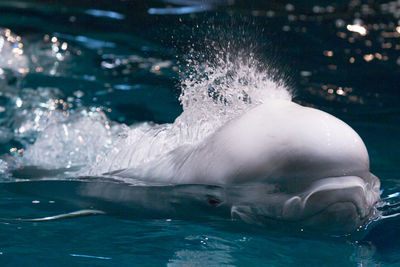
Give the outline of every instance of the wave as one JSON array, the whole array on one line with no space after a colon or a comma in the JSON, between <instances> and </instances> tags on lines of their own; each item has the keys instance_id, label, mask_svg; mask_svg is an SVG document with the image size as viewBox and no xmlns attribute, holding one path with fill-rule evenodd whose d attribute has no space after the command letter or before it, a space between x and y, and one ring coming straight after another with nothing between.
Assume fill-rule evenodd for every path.
<instances>
[{"instance_id":1,"label":"wave","mask_svg":"<svg viewBox=\"0 0 400 267\"><path fill-rule=\"evenodd\" d=\"M270 76L270 70L262 69L252 53L225 49L210 60L203 59L192 51L183 64L186 71L181 71L181 93L179 99L184 112L172 123L160 124L148 122L128 126L114 122L108 119L102 108L81 106L78 98L70 100L63 98L63 93L54 88L41 87L36 90L24 88L11 96L6 119L8 128L12 128L13 136L25 147L14 154L18 166L34 166L45 169L68 169L66 176L98 175L125 168L140 168L155 159L160 159L176 148L197 144L232 119L269 99L278 99L291 100L291 94L283 81ZM40 53L47 55L53 53L59 41L50 39L49 54L45 50ZM49 67L49 72L54 71L48 57L42 58ZM74 51L73 47L68 46L63 48ZM64 54L71 56L67 50Z\"/></svg>"}]
</instances>

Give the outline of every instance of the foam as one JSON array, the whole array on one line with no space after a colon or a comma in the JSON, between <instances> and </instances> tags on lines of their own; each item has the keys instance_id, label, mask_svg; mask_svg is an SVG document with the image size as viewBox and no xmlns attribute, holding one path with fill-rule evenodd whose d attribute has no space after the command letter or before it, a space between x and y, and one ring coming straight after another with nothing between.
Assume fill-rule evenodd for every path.
<instances>
[{"instance_id":1,"label":"foam","mask_svg":"<svg viewBox=\"0 0 400 267\"><path fill-rule=\"evenodd\" d=\"M152 125L146 123L133 126L129 129L125 130L123 135L115 141L113 149L98 158L98 162L91 167L90 174L99 174L125 168L138 168L142 165L171 151L181 146L197 144L227 122L269 99L278 99L291 100L291 94L281 81L274 80L266 71L262 71L257 68L258 64L255 59L242 57L233 59L229 56L224 56L211 63L207 62L189 61L190 72L185 74L181 82L182 91L179 99L183 108L183 112L172 124Z\"/></svg>"}]
</instances>

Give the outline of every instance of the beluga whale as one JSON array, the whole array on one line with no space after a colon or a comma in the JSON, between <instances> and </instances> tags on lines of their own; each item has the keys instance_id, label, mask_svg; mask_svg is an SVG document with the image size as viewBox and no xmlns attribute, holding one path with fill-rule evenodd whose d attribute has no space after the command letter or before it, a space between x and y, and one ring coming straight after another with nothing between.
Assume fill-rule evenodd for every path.
<instances>
[{"instance_id":1,"label":"beluga whale","mask_svg":"<svg viewBox=\"0 0 400 267\"><path fill-rule=\"evenodd\" d=\"M173 184L198 184L222 186L235 193L225 194L225 198L216 202L231 206L231 215L249 222L266 223L279 221L303 227L321 228L344 233L352 232L376 215L375 205L380 199L380 180L371 173L368 153L365 145L359 135L347 124L334 116L317 109L303 106L288 100L271 99L254 107L228 122L197 144L179 146L163 156L145 164L138 168L127 168L107 173L114 176L127 178L132 177L141 178L151 181Z\"/></svg>"},{"instance_id":2,"label":"beluga whale","mask_svg":"<svg viewBox=\"0 0 400 267\"><path fill-rule=\"evenodd\" d=\"M179 99L184 111L172 124L141 123L127 127L109 121L104 125L93 117L84 117L78 114L54 125L38 136L35 143L26 147L20 160L26 166L52 167L61 172L66 164L69 180L72 172L78 180L82 177L94 177L98 184L89 183L81 190L72 190L90 198L106 200L125 208L139 207L164 214L168 211L175 213L198 212L191 203L198 200L207 206L207 211L228 213L233 218L256 224L286 225L314 229L319 228L342 233L351 233L380 215L376 207L380 200L380 181L370 170L369 156L365 145L360 136L346 123L324 111L294 103L288 89L264 72L255 68L256 64L247 56L243 61L236 56L216 57L217 64L204 64L192 62L194 70L182 80L182 92ZM112 186L102 181L115 181L119 183ZM189 205L189 209L180 208L183 202ZM55 174L43 173L42 177L51 177ZM104 210L94 205L89 205L81 208L94 207L99 210Z\"/></svg>"}]
</instances>

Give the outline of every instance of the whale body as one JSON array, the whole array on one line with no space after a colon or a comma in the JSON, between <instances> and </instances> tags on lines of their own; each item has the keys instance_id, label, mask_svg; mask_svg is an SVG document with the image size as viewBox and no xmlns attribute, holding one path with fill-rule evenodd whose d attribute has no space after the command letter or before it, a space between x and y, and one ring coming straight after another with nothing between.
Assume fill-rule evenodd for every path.
<instances>
[{"instance_id":1,"label":"whale body","mask_svg":"<svg viewBox=\"0 0 400 267\"><path fill-rule=\"evenodd\" d=\"M296 222L303 226L319 226L328 225L346 231L353 231L374 215L374 206L380 199L380 181L369 171L369 158L367 150L360 136L348 125L334 116L316 109L302 106L291 101L271 100L252 109L221 127L199 144L182 146L172 151L168 155L153 161L142 167L120 170L111 174L121 177L133 177L173 184L197 184L216 185L229 187L242 186L240 197L227 198L223 202L232 206L232 216L236 215L246 221L251 221L263 219Z\"/></svg>"}]
</instances>

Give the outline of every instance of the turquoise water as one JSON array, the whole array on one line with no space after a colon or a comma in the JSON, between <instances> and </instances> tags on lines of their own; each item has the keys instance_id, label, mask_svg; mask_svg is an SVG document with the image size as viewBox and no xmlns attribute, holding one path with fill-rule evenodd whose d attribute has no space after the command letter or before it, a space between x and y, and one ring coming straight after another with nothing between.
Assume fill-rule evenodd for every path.
<instances>
[{"instance_id":1,"label":"turquoise water","mask_svg":"<svg viewBox=\"0 0 400 267\"><path fill-rule=\"evenodd\" d=\"M181 81L191 73L202 70L195 64L201 59L210 61L228 53L230 62L240 54L251 55L277 80L282 79L292 91L296 102L324 110L340 118L354 128L364 140L369 152L372 172L382 181L382 199L394 205L399 202L400 118L400 20L400 3L395 1L336 1L329 4L319 1L281 3L277 1L206 1L199 5L197 1L39 1L0 1L0 26L2 36L9 38L10 50L3 44L0 53L0 143L1 160L0 207L0 262L2 266L107 265L209 265L334 266L400 266L400 219L396 216L380 220L361 235L339 237L319 232L283 229L278 225L265 227L232 220L227 210L203 203L206 197L211 205L222 189L205 186L172 186L166 187L134 186L112 181L85 173L76 174L75 169L85 164L97 164L106 144L114 144L110 136L124 133L122 124L131 125L146 121L157 124L172 122L183 111L178 99L182 86ZM106 214L39 222L15 220L53 216L82 209L103 210ZM8 64L9 56L18 53L20 48L23 54ZM214 74L219 72L222 65L212 65ZM395 206L389 214L397 215Z\"/></svg>"}]
</instances>

